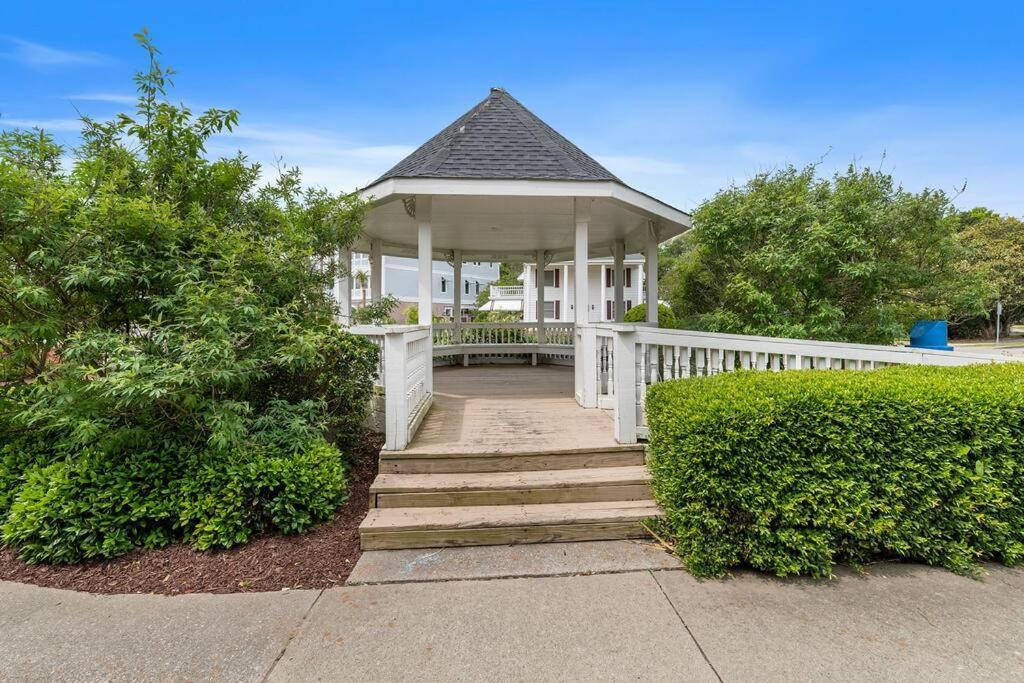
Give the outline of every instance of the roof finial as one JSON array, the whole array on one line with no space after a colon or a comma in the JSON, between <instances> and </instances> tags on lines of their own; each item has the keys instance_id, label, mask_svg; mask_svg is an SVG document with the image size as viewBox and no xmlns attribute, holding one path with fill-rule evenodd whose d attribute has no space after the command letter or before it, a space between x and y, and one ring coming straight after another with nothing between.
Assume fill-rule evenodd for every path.
<instances>
[{"instance_id":1,"label":"roof finial","mask_svg":"<svg viewBox=\"0 0 1024 683\"><path fill-rule=\"evenodd\" d=\"M504 93L506 92L504 88L500 87L491 87L490 91L493 93Z\"/></svg>"}]
</instances>

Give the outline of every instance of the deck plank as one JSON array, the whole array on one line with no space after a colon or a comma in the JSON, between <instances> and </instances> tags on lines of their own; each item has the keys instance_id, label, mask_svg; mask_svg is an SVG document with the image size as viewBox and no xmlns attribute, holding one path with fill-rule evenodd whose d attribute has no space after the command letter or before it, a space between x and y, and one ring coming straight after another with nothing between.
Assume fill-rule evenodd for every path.
<instances>
[{"instance_id":1,"label":"deck plank","mask_svg":"<svg viewBox=\"0 0 1024 683\"><path fill-rule=\"evenodd\" d=\"M574 369L561 366L483 365L483 366L434 368L434 404L404 454L556 452L560 450L615 447L611 414L603 410L580 408L574 400Z\"/></svg>"}]
</instances>

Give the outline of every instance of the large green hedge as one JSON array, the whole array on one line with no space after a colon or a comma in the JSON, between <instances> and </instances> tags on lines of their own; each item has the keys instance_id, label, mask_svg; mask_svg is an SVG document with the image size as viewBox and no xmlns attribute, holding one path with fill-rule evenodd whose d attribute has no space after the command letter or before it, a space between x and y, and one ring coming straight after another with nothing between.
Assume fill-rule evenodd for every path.
<instances>
[{"instance_id":1,"label":"large green hedge","mask_svg":"<svg viewBox=\"0 0 1024 683\"><path fill-rule=\"evenodd\" d=\"M737 372L713 377L668 382L652 386L647 402L654 495L667 514L666 524L690 570L699 575L722 575L732 567L749 566L781 575L828 576L836 562L862 563L878 557L899 557L970 573L981 559L1014 564L1024 559L1024 365L1008 364L957 368L897 367L874 371Z\"/></svg>"}]
</instances>

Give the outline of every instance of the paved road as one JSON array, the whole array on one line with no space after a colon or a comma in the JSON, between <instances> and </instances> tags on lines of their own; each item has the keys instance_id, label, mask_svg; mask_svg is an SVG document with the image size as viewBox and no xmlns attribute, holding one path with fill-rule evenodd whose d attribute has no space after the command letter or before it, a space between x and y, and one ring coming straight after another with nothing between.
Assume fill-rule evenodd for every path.
<instances>
[{"instance_id":1,"label":"paved road","mask_svg":"<svg viewBox=\"0 0 1024 683\"><path fill-rule=\"evenodd\" d=\"M729 580L699 582L683 571L659 570L584 576L434 582L357 586L318 591L171 597L89 595L0 582L0 678L7 680L445 680L797 680L833 678L848 680L1021 680L1024 676L1024 571L993 568L981 581L915 565L875 565L866 577L845 573L833 582L781 581L745 572Z\"/></svg>"}]
</instances>

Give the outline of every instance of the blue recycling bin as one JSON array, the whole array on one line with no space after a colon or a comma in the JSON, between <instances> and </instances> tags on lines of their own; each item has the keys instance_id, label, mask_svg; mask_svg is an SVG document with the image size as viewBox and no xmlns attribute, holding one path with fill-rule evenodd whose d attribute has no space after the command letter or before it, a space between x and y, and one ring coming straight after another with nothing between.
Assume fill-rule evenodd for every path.
<instances>
[{"instance_id":1,"label":"blue recycling bin","mask_svg":"<svg viewBox=\"0 0 1024 683\"><path fill-rule=\"evenodd\" d=\"M948 344L948 331L947 320L922 320L915 322L910 331L910 347L934 350L941 350L952 351L953 347Z\"/></svg>"}]
</instances>

